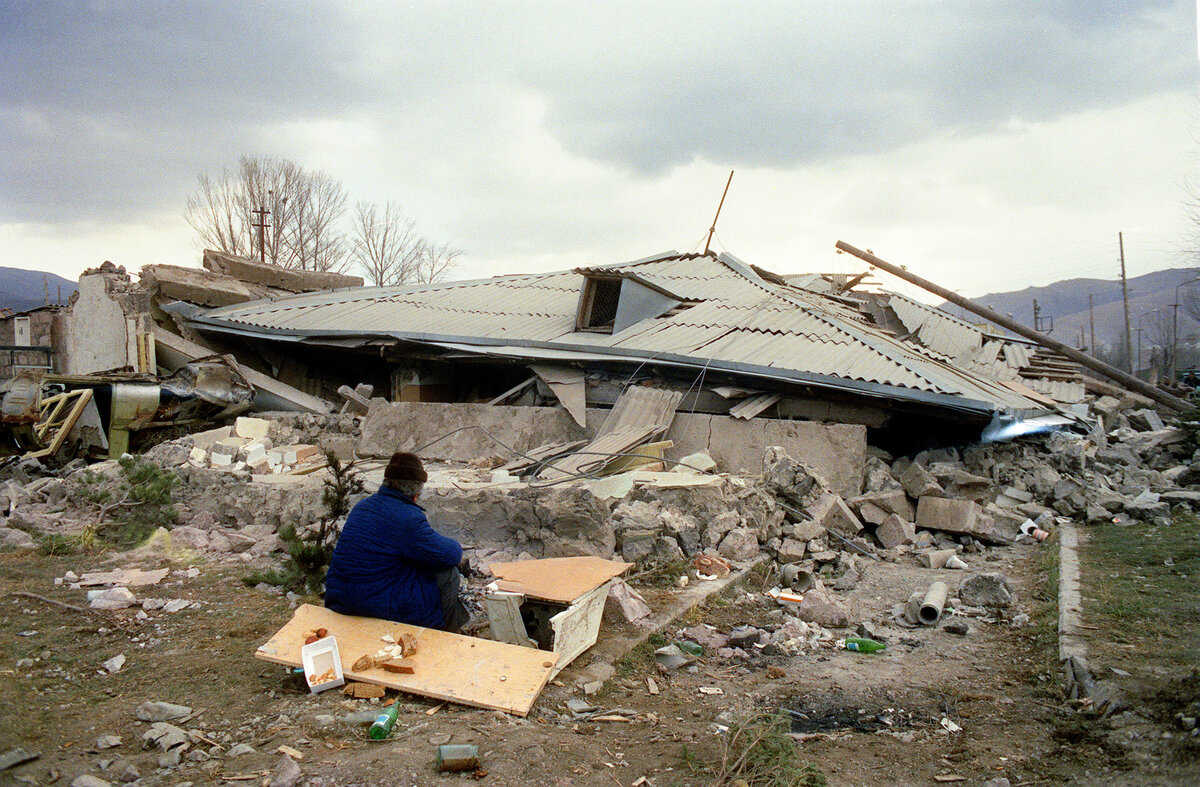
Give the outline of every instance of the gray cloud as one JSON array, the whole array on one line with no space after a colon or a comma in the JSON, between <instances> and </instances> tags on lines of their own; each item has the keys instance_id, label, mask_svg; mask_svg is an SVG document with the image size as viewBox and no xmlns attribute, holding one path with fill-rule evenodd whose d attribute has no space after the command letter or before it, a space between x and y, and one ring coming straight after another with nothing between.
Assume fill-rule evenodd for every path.
<instances>
[{"instance_id":1,"label":"gray cloud","mask_svg":"<svg viewBox=\"0 0 1200 787\"><path fill-rule=\"evenodd\" d=\"M241 152L256 152L258 128L265 122L304 118L315 113L335 113L350 103L350 79L340 66L354 56L344 38L320 34L338 21L319 8L284 2L275 5L135 2L53 4L32 1L12 4L0 18L0 57L7 65L0 101L0 143L8 153L0 164L0 179L8 185L0 205L0 220L54 220L58 217L112 218L162 203L163 196L179 197L181 184L193 185L197 172L233 163Z\"/></svg>"},{"instance_id":2,"label":"gray cloud","mask_svg":"<svg viewBox=\"0 0 1200 787\"><path fill-rule=\"evenodd\" d=\"M604 46L588 48L566 69L558 63L533 61L521 74L550 97L549 126L575 151L641 170L656 171L700 157L728 163L786 166L824 161L842 155L886 151L940 132L995 129L1012 119L1038 122L1081 110L1116 105L1147 94L1192 85L1196 75L1194 4L1182 3L1030 3L838 4L835 18L828 3L745 4L729 19L704 4L677 7L678 29L645 38L631 36L629 20L600 18L582 20Z\"/></svg>"},{"instance_id":3,"label":"gray cloud","mask_svg":"<svg viewBox=\"0 0 1200 787\"><path fill-rule=\"evenodd\" d=\"M159 2L24 2L9 3L0 19L0 56L6 64L0 92L0 143L7 153L0 164L0 221L127 217L156 206L181 203L198 173L232 165L239 154L289 155L263 129L289 122L363 117L383 129L382 144L408 144L387 134L398 119L413 112L457 111L464 136L486 134L493 119L464 111L464 96L501 88L540 96L546 105L545 126L570 152L645 176L702 158L738 166L791 167L886 151L938 135L1001 129L1009 120L1038 121L1191 85L1196 77L1194 5L1186 2L873 3L816 2L734 3L438 3L382 4Z\"/></svg>"}]
</instances>

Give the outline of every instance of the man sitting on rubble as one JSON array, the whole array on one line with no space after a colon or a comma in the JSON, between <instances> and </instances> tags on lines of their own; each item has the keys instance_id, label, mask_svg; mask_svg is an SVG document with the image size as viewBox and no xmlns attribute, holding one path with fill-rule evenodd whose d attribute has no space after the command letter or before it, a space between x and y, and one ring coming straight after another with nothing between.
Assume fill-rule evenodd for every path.
<instances>
[{"instance_id":1,"label":"man sitting on rubble","mask_svg":"<svg viewBox=\"0 0 1200 787\"><path fill-rule=\"evenodd\" d=\"M338 540L326 575L325 606L338 613L371 617L456 632L470 619L458 594L460 579L458 567L463 555L460 543L433 530L417 501L428 477L419 457L412 453L396 452L384 471L384 480L378 492L358 503L350 512Z\"/></svg>"}]
</instances>

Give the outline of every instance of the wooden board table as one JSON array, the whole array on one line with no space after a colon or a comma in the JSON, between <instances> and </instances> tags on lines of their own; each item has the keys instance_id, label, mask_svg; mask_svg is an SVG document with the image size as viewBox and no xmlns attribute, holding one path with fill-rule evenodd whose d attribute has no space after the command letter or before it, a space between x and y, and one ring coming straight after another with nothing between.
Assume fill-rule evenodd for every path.
<instances>
[{"instance_id":1,"label":"wooden board table","mask_svg":"<svg viewBox=\"0 0 1200 787\"><path fill-rule=\"evenodd\" d=\"M522 716L527 714L552 674L558 658L556 653L377 619L342 615L318 606L305 604L298 607L291 620L256 651L255 658L295 667L301 666L301 649L308 634L315 629L324 628L337 639L343 670L348 679L372 683L414 694L471 706L500 710ZM391 634L397 642L406 633L416 640L417 652L410 660L414 668L413 674L390 673L378 668L355 673L350 667L363 655L373 655L386 645L381 637Z\"/></svg>"}]
</instances>

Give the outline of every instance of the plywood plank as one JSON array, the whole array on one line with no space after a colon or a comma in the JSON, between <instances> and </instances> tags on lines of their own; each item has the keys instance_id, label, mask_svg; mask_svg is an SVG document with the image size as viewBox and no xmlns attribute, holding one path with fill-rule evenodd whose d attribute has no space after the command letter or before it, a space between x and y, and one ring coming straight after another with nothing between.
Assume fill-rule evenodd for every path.
<instances>
[{"instance_id":1,"label":"plywood plank","mask_svg":"<svg viewBox=\"0 0 1200 787\"><path fill-rule=\"evenodd\" d=\"M558 656L550 652L377 619L342 615L318 606L305 604L298 607L291 620L256 651L255 658L291 666L301 666L301 651L306 637L313 629L324 628L337 639L343 670L347 679L376 684L418 695L525 716L551 676ZM380 638L389 633L397 640L406 633L417 641L417 653L411 657L414 674L390 673L378 668L357 672L350 668L362 655L373 655L386 644Z\"/></svg>"},{"instance_id":2,"label":"plywood plank","mask_svg":"<svg viewBox=\"0 0 1200 787\"><path fill-rule=\"evenodd\" d=\"M489 568L495 576L499 577L498 590L521 594L531 598L567 604L571 604L584 595L624 572L634 564L608 560L592 556L555 558L491 564Z\"/></svg>"}]
</instances>

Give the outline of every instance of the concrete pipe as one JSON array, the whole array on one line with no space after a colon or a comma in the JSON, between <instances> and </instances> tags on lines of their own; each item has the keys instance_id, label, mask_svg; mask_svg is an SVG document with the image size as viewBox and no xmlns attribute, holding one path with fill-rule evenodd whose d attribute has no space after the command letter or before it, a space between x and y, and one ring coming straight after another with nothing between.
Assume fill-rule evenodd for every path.
<instances>
[{"instance_id":1,"label":"concrete pipe","mask_svg":"<svg viewBox=\"0 0 1200 787\"><path fill-rule=\"evenodd\" d=\"M919 554L918 559L925 567L933 569L940 569L944 567L949 559L957 554L956 550L952 549L946 549Z\"/></svg>"},{"instance_id":2,"label":"concrete pipe","mask_svg":"<svg viewBox=\"0 0 1200 787\"><path fill-rule=\"evenodd\" d=\"M815 575L805 567L797 564L785 564L780 570L782 585L798 593L802 593L812 589L817 588L818 584Z\"/></svg>"},{"instance_id":3,"label":"concrete pipe","mask_svg":"<svg viewBox=\"0 0 1200 787\"><path fill-rule=\"evenodd\" d=\"M935 625L941 618L948 595L948 587L945 582L937 581L932 584L922 600L919 612L919 622L925 625Z\"/></svg>"}]
</instances>

